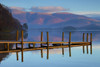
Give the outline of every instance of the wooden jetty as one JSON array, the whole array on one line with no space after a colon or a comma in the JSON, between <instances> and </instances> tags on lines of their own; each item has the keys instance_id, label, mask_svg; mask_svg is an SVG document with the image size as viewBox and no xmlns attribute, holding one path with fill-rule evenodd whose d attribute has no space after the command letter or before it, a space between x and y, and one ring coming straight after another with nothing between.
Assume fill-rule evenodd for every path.
<instances>
[{"instance_id":1,"label":"wooden jetty","mask_svg":"<svg viewBox=\"0 0 100 67\"><path fill-rule=\"evenodd\" d=\"M64 39L64 32L62 32L62 41L60 42L49 42L49 32L47 32L47 41L45 42L43 42L43 32L41 32L41 38L39 42L29 41L24 41L23 38L23 29L21 32L21 41L18 41L19 32L17 30L16 37L16 41L0 41L0 44L4 44L5 45L4 48L6 49L0 50L0 53L5 53L16 52L17 56L16 54L17 58L18 61L18 52L21 52L22 60L23 63L23 52L26 51L41 50L41 58L43 58L43 49L47 49L47 59L49 59L49 49L62 48L62 55L64 55L64 48L69 48L69 55L71 58L71 48L74 47L82 46L83 48L83 53L85 53L85 47L86 45L87 53L88 55L88 46L90 46L90 54L92 54L92 33L90 33L90 42L89 39L89 35L87 32L86 36L87 34L86 39L86 43L85 40L85 33L83 33L83 41L81 42L71 42L71 32L69 32L69 42L65 42ZM16 44L16 48L15 49L11 49L9 48L10 44L13 45L11 44ZM28 48L23 48L24 44L28 44L30 46ZM40 47L35 47L35 44L39 44L42 46ZM51 44L60 44L56 46L57 45L53 46L48 45ZM18 48L18 44L22 45L21 46L21 48ZM47 46L43 46L43 44L47 44ZM30 44L33 44L33 47L31 47Z\"/></svg>"}]
</instances>

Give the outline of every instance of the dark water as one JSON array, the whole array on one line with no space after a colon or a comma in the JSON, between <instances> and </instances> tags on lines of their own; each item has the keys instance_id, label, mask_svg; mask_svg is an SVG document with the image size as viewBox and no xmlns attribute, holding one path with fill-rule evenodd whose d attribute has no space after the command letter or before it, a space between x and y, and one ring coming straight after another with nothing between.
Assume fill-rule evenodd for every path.
<instances>
[{"instance_id":1,"label":"dark water","mask_svg":"<svg viewBox=\"0 0 100 67\"><path fill-rule=\"evenodd\" d=\"M34 51L28 51L24 52L24 62L21 62L21 52L18 53L19 60L17 62L16 53L0 54L0 67L67 67L65 66L72 67L79 67L77 66L82 67L100 67L100 31L75 31L73 32L72 33L72 37L71 41L76 42L77 42L81 41L82 43L82 37L83 33L93 33L93 49L92 49L93 51L91 56L90 51L90 46L89 48L89 52L87 55L86 48L85 46L85 52L83 55L83 51L82 47L75 47L71 48L71 57L69 57L69 50L68 48L64 48L64 55L62 55L62 48L56 49L50 49L49 52L49 59L47 59L47 50L43 50L43 58L41 58L41 52L40 50ZM43 41L47 41L46 34L47 30L30 30L29 29L28 34L24 34L24 41L40 41L41 36L41 32L43 32ZM48 30L49 34L49 41L57 41L57 42L62 40L62 32L66 33L65 34L64 39L65 42L68 41L69 36L69 32L68 31L54 30ZM28 45L28 44L24 44L24 48L29 46ZM36 46L40 46L40 44L36 44ZM12 48L15 48L15 46L12 46ZM14 37L15 39L15 36ZM20 48L20 45L19 46Z\"/></svg>"}]
</instances>

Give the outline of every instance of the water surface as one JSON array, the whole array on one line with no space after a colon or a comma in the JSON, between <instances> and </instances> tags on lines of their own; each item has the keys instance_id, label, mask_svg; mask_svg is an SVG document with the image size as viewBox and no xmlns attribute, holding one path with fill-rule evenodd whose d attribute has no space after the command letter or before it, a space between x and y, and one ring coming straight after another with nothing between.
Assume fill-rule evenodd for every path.
<instances>
[{"instance_id":1,"label":"water surface","mask_svg":"<svg viewBox=\"0 0 100 67\"><path fill-rule=\"evenodd\" d=\"M64 48L64 54L62 54L62 48L56 49L50 49L49 52L49 59L47 59L47 50L43 50L43 57L41 57L41 50L29 51L24 52L24 62L21 61L21 52L18 53L18 59L17 61L16 54L17 53L12 53L0 54L1 58L0 56L0 67L34 67L32 66L37 67L67 67L65 66L72 67L80 66L83 67L100 67L100 57L99 59L100 55L100 31L76 31L72 32L72 37L71 41L76 42L77 42L81 41L82 43L82 37L83 33L87 34L88 33L93 33L93 45L92 54L90 54L90 45L89 48L89 52L87 55L86 46L85 48L85 52L83 55L83 51L82 46L80 47L75 47L71 48L71 58L69 55L69 48ZM65 34L64 39L65 42L68 41L69 33L68 31L55 30L32 30L32 29L28 31L28 34L24 34L24 41L40 41L41 37L41 32L43 32L43 41L47 41L46 32L48 31L49 33L49 41L60 41L58 42L62 41L62 32L66 33ZM24 44L24 48L29 46L28 45L28 44ZM36 46L40 46L40 44L36 44ZM15 46L10 47L13 48L15 48ZM20 48L20 45L19 46Z\"/></svg>"}]
</instances>

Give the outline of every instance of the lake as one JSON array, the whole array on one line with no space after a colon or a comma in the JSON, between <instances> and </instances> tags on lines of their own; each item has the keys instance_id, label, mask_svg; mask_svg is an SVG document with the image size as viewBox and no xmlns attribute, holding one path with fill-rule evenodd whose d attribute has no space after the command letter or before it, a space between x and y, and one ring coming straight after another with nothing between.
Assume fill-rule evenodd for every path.
<instances>
[{"instance_id":1,"label":"lake","mask_svg":"<svg viewBox=\"0 0 100 67\"><path fill-rule=\"evenodd\" d=\"M24 52L24 60L25 61L21 62L21 52L18 52L18 59L17 61L16 53L8 53L0 54L0 67L34 67L32 66L37 67L67 67L65 66L72 67L100 67L100 57L99 59L100 55L100 31L72 31L72 35L71 40L73 42L82 42L83 33L85 33L85 42L86 40L86 34L89 33L89 38L90 38L90 34L91 32L93 36L92 53L91 55L90 52L90 45L88 50L89 50L88 54L87 55L86 46L85 49L85 53L83 53L83 49L82 48L84 47L80 46L82 47L75 47L71 48L71 56L69 56L69 48L64 48L64 53L62 53L62 48L56 49L49 49L49 57L47 60L47 50L43 50L43 56L41 56L41 50L27 51ZM43 41L47 41L46 32L48 31L49 33L49 41L54 41L58 42L62 41L62 32L64 32L64 41L67 42L68 42L69 38L69 32L67 31L57 30L40 30L42 29L35 30L32 29L28 30L24 35L24 41L40 41L41 37L41 32L43 32ZM4 40L11 38L10 40L14 40L15 37L16 37L16 33L15 36L10 35L5 36L4 34ZM28 45L28 44L24 44L24 48L29 46ZM40 46L40 44L36 44L36 47ZM11 46L11 48L15 48L15 44L14 46ZM22 45L18 45L19 48ZM2 35L0 37L1 38L3 39ZM88 40L90 41L90 39ZM50 45L52 45L51 43ZM20 38L19 39L20 41Z\"/></svg>"}]
</instances>

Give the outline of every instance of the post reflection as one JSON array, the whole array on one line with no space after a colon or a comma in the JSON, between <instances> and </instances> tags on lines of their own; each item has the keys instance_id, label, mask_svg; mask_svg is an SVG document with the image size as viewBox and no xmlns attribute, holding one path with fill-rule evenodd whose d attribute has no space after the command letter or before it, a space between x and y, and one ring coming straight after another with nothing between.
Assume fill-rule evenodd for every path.
<instances>
[{"instance_id":1,"label":"post reflection","mask_svg":"<svg viewBox=\"0 0 100 67\"><path fill-rule=\"evenodd\" d=\"M17 62L19 59L18 52L16 52Z\"/></svg>"},{"instance_id":2,"label":"post reflection","mask_svg":"<svg viewBox=\"0 0 100 67\"><path fill-rule=\"evenodd\" d=\"M43 58L43 49L41 49L41 58Z\"/></svg>"}]
</instances>

